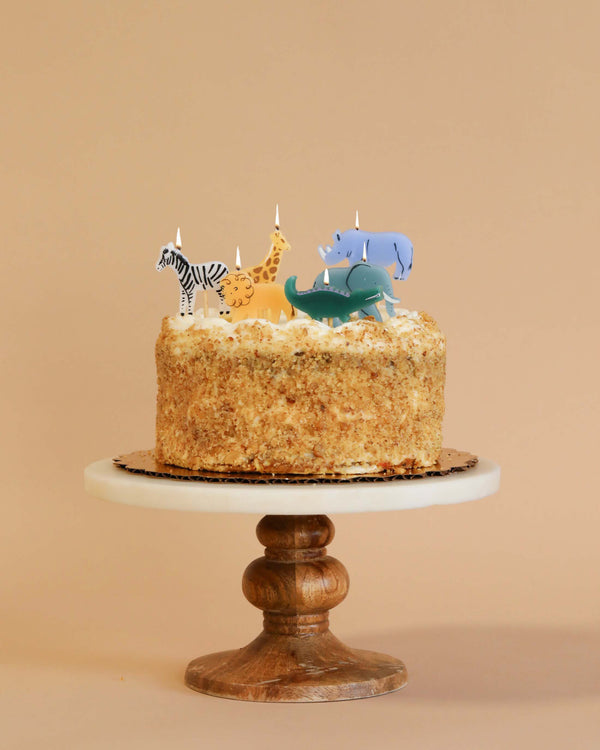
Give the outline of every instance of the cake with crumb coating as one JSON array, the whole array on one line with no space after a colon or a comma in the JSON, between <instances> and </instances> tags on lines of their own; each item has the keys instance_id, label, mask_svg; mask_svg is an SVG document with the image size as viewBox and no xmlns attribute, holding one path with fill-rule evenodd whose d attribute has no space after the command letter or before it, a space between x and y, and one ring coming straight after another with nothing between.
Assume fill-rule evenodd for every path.
<instances>
[{"instance_id":1,"label":"cake with crumb coating","mask_svg":"<svg viewBox=\"0 0 600 750\"><path fill-rule=\"evenodd\" d=\"M246 320L233 324L217 318L204 319L201 315L164 318L156 346L158 388L155 456L158 461L190 469L220 472L253 472L279 474L359 474L391 470L400 474L414 468L434 466L440 457L445 383L445 337L428 314L399 310L396 316L382 323L371 319L354 320L334 328L308 318L297 318L279 325L263 320Z\"/></svg>"}]
</instances>

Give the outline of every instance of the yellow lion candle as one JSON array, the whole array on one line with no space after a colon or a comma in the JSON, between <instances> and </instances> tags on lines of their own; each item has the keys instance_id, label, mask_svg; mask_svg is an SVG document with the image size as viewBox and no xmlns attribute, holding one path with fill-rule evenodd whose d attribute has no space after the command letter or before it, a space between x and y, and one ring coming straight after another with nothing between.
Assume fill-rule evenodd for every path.
<instances>
[{"instance_id":1,"label":"yellow lion candle","mask_svg":"<svg viewBox=\"0 0 600 750\"><path fill-rule=\"evenodd\" d=\"M267 319L274 323L278 323L282 312L288 320L295 316L295 310L286 297L283 285L274 283L254 283L252 279L246 272L233 272L222 278L221 285L225 303L231 308L225 315L225 319L235 322L245 319L262 317L266 314Z\"/></svg>"}]
</instances>

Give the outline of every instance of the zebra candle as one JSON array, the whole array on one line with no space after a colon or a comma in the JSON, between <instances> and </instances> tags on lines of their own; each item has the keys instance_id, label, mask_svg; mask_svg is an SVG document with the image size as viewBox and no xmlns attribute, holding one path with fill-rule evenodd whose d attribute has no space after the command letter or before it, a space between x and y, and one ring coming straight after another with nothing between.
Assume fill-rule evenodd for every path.
<instances>
[{"instance_id":1,"label":"zebra candle","mask_svg":"<svg viewBox=\"0 0 600 750\"><path fill-rule=\"evenodd\" d=\"M205 288L203 292L204 312L204 317L207 318L208 316L208 294ZM175 245L177 250L182 251L182 243L180 229L178 226Z\"/></svg>"},{"instance_id":2,"label":"zebra candle","mask_svg":"<svg viewBox=\"0 0 600 750\"><path fill-rule=\"evenodd\" d=\"M225 311L225 305L220 284L221 280L228 274L228 267L223 263L216 261L200 264L191 264L181 251L181 237L178 229L177 238L177 247L171 242L161 248L156 268L159 272L168 266L172 266L178 277L180 288L180 315L193 315L195 299L198 288L205 290L214 289L219 297L219 312L221 316Z\"/></svg>"}]
</instances>

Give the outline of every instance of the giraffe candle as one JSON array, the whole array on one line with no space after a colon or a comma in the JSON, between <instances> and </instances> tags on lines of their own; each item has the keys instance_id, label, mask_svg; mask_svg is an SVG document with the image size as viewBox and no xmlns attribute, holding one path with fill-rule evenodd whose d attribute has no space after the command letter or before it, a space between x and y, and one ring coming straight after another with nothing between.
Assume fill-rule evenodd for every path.
<instances>
[{"instance_id":1,"label":"giraffe candle","mask_svg":"<svg viewBox=\"0 0 600 750\"><path fill-rule=\"evenodd\" d=\"M276 280L279 267L283 253L291 249L290 245L280 231L277 230L270 235L271 245L269 250L261 262L255 266L243 269L252 279L256 283L270 283Z\"/></svg>"},{"instance_id":2,"label":"giraffe candle","mask_svg":"<svg viewBox=\"0 0 600 750\"><path fill-rule=\"evenodd\" d=\"M233 322L251 317L265 318L273 322L278 322L282 312L288 320L295 314L286 298L283 286L275 283L282 255L291 247L281 232L279 226L279 210L276 204L275 231L270 235L271 245L266 255L258 265L241 269L241 262L238 245L236 256L236 273L230 274L222 280L221 288L225 296L225 302L231 309L225 314L227 319Z\"/></svg>"}]
</instances>

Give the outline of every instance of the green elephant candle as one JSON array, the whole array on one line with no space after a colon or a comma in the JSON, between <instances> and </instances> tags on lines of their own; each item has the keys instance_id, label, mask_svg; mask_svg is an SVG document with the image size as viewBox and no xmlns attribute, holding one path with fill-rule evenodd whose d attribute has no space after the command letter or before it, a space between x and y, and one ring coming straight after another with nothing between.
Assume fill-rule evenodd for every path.
<instances>
[{"instance_id":1,"label":"green elephant candle","mask_svg":"<svg viewBox=\"0 0 600 750\"><path fill-rule=\"evenodd\" d=\"M389 317L395 317L394 303L399 303L400 299L395 297L390 276L386 268L362 261L348 267L328 268L317 276L313 285L314 288L322 288L325 283L324 279L326 274L332 287L350 292L381 287L385 301L386 311ZM376 305L373 303L359 310L359 317L373 316L377 321L382 321L381 315Z\"/></svg>"},{"instance_id":2,"label":"green elephant candle","mask_svg":"<svg viewBox=\"0 0 600 750\"><path fill-rule=\"evenodd\" d=\"M384 294L381 287L351 291L342 290L327 286L312 288L301 291L296 290L297 276L291 276L286 280L284 288L285 294L289 302L296 308L301 310L314 319L319 320L326 318L337 319L342 323L350 321L350 314L384 299Z\"/></svg>"}]
</instances>

